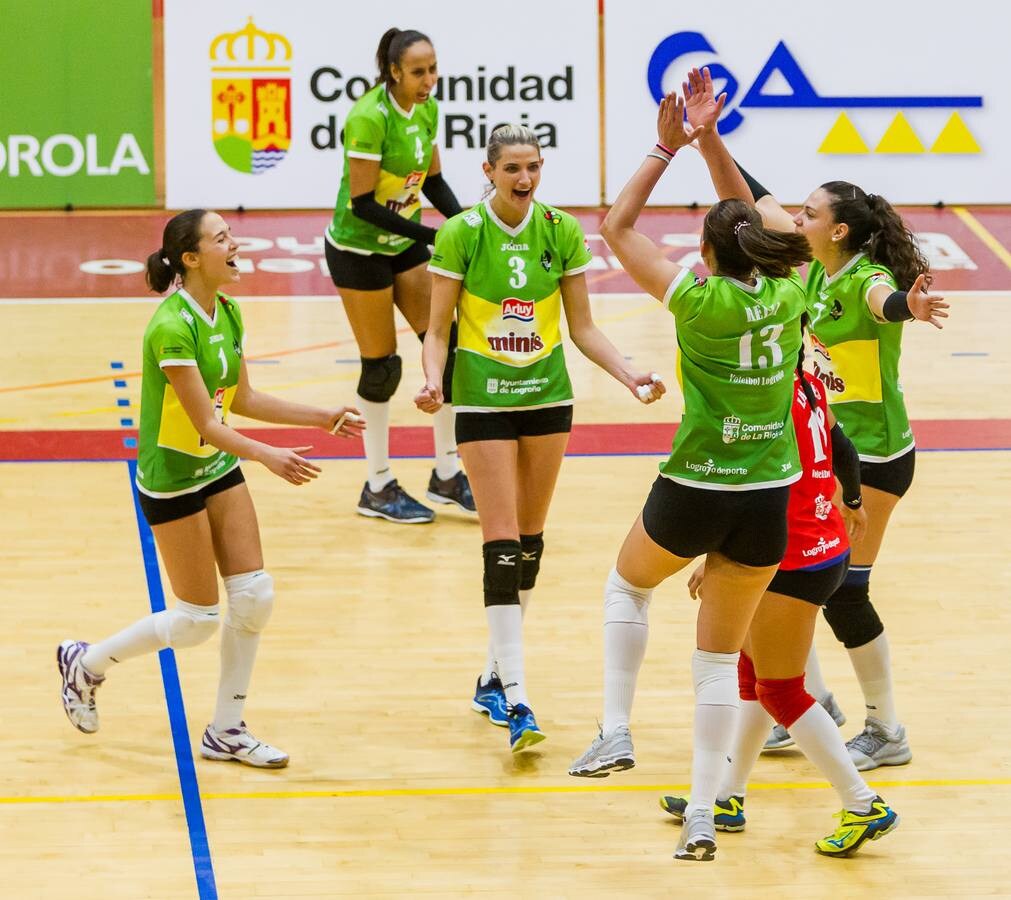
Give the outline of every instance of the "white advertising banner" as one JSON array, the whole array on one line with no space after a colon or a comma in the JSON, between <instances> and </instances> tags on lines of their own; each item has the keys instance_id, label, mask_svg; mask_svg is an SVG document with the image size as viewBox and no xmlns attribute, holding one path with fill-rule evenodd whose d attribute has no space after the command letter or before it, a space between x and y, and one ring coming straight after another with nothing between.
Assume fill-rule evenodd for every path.
<instances>
[{"instance_id":1,"label":"white advertising banner","mask_svg":"<svg viewBox=\"0 0 1011 900\"><path fill-rule=\"evenodd\" d=\"M797 0L766 0L762 5L736 0L713 5L674 4L653 0L612 0L605 9L607 150L606 195L611 202L654 141L657 104L663 93L679 87L689 67L709 65L718 91L729 93L719 127L736 159L783 202L799 203L818 185L830 180L849 180L898 204L1011 202L1011 76L1007 48L1007 6L1000 0L963 0L955 7L937 0L916 4L855 0L839 8ZM716 200L704 164L692 149L681 152L650 201L669 206Z\"/></svg>"},{"instance_id":2,"label":"white advertising banner","mask_svg":"<svg viewBox=\"0 0 1011 900\"><path fill-rule=\"evenodd\" d=\"M463 0L449 0L423 5L402 0L357 4L310 0L281 4L268 0L209 5L201 0L171 0L165 4L166 203L168 207L329 208L335 203L344 155L339 135L351 106L376 81L375 51L381 36L391 25L418 29L431 37L439 61L440 151L447 180L464 206L478 201L486 183L481 169L487 137L497 124L513 122L529 125L540 137L545 163L541 194L547 202L562 205L597 205L600 191L597 25L597 0L557 0L541 5L529 21L498 14Z\"/></svg>"}]
</instances>

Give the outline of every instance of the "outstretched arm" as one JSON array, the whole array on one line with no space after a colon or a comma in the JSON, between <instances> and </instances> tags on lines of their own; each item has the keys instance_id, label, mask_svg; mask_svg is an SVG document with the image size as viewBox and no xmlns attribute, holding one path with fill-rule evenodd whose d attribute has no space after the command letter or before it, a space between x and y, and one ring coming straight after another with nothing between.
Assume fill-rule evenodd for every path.
<instances>
[{"instance_id":1,"label":"outstretched arm","mask_svg":"<svg viewBox=\"0 0 1011 900\"><path fill-rule=\"evenodd\" d=\"M656 149L650 152L637 171L623 188L601 226L602 235L625 269L640 286L657 299L662 300L670 283L683 268L668 259L660 248L650 239L635 229L635 224L646 202L677 150L699 137L703 129L697 128L686 134L683 126L684 100L672 93L661 101L657 122L658 143Z\"/></svg>"},{"instance_id":2,"label":"outstretched arm","mask_svg":"<svg viewBox=\"0 0 1011 900\"><path fill-rule=\"evenodd\" d=\"M699 149L709 169L715 190L720 199L740 199L755 206L762 216L764 225L771 230L793 233L795 229L792 216L776 201L774 197L740 167L730 154L717 130L716 125L726 99L726 94L715 97L710 70L706 68L690 70L687 81L683 84L686 100L686 114L690 125L706 128L698 143Z\"/></svg>"}]
</instances>

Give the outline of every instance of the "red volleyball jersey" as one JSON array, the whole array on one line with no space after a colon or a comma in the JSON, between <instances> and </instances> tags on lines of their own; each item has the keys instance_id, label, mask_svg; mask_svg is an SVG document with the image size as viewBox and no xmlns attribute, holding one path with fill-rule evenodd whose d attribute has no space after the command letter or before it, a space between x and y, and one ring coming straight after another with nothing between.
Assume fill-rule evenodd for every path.
<instances>
[{"instance_id":1,"label":"red volleyball jersey","mask_svg":"<svg viewBox=\"0 0 1011 900\"><path fill-rule=\"evenodd\" d=\"M795 375L792 414L801 462L802 478L791 485L787 517L788 523L788 547L779 569L792 570L823 567L834 563L850 549L842 515L832 502L836 484L833 472L830 430L827 424L827 404L823 385L813 376L806 380L817 403L813 409L799 380Z\"/></svg>"}]
</instances>

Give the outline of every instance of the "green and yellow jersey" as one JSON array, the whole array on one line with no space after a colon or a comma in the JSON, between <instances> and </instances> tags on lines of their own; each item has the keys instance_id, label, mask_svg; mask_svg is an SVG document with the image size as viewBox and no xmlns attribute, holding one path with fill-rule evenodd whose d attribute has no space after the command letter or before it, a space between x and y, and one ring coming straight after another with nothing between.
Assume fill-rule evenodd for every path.
<instances>
[{"instance_id":1,"label":"green and yellow jersey","mask_svg":"<svg viewBox=\"0 0 1011 900\"><path fill-rule=\"evenodd\" d=\"M487 201L451 218L438 230L430 272L462 281L457 310L459 341L453 380L454 409L467 413L570 405L574 395L565 364L560 327L562 308L560 279L586 271L592 257L578 222L571 215L534 200L525 219L515 229L500 221Z\"/></svg>"},{"instance_id":2,"label":"green and yellow jersey","mask_svg":"<svg viewBox=\"0 0 1011 900\"><path fill-rule=\"evenodd\" d=\"M167 498L193 492L227 474L238 465L238 458L206 443L189 418L164 371L167 366L195 366L201 375L219 421L225 423L237 388L242 355L243 327L238 305L229 297L219 293L212 317L184 290L180 289L161 303L148 324L144 337L140 419L136 484L141 492L154 498Z\"/></svg>"},{"instance_id":3,"label":"green and yellow jersey","mask_svg":"<svg viewBox=\"0 0 1011 900\"><path fill-rule=\"evenodd\" d=\"M898 289L889 268L871 262L864 254L858 254L830 278L817 260L810 264L807 279L807 301L812 337L814 372L825 386L829 403L843 430L856 447L861 460L869 462L886 462L913 449L914 441L905 406L898 373L903 323L881 322L875 318L867 303L867 296L872 288L883 284L893 291Z\"/></svg>"},{"instance_id":4,"label":"green and yellow jersey","mask_svg":"<svg viewBox=\"0 0 1011 900\"><path fill-rule=\"evenodd\" d=\"M436 100L430 97L425 103L414 105L409 113L404 111L381 83L370 90L354 104L343 127L344 168L333 218L325 237L335 248L366 254L397 255L414 244L413 239L387 231L356 216L351 207L349 158L380 161L380 173L375 189L375 201L405 218L419 223L421 219L421 191L431 163L438 128L438 108Z\"/></svg>"},{"instance_id":5,"label":"green and yellow jersey","mask_svg":"<svg viewBox=\"0 0 1011 900\"><path fill-rule=\"evenodd\" d=\"M800 318L804 310L804 289L798 275L783 279L759 278L754 287L725 276L704 278L685 269L671 282L663 302L675 316L677 331L677 376L684 398L684 412L669 459L660 465L661 475L688 486L727 491L772 488L790 484L802 476L791 412L794 373L801 344Z\"/></svg>"}]
</instances>

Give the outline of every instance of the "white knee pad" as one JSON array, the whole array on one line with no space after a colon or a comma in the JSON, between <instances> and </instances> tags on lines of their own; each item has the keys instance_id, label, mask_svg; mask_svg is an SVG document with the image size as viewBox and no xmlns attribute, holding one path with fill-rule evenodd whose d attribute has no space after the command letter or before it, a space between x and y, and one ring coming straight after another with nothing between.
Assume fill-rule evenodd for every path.
<instances>
[{"instance_id":1,"label":"white knee pad","mask_svg":"<svg viewBox=\"0 0 1011 900\"><path fill-rule=\"evenodd\" d=\"M155 616L155 630L163 645L177 649L195 646L211 638L217 630L219 619L219 605L202 606L178 600L175 606L160 613Z\"/></svg>"},{"instance_id":2,"label":"white knee pad","mask_svg":"<svg viewBox=\"0 0 1011 900\"><path fill-rule=\"evenodd\" d=\"M274 586L272 577L261 569L257 571L226 577L224 581L228 597L228 610L225 619L226 625L237 630L255 633L262 631L271 616L274 600Z\"/></svg>"},{"instance_id":3,"label":"white knee pad","mask_svg":"<svg viewBox=\"0 0 1011 900\"><path fill-rule=\"evenodd\" d=\"M636 587L627 581L618 573L616 568L612 568L605 585L604 605L605 623L625 623L638 624L648 627L648 606L654 590Z\"/></svg>"},{"instance_id":4,"label":"white knee pad","mask_svg":"<svg viewBox=\"0 0 1011 900\"><path fill-rule=\"evenodd\" d=\"M738 667L739 653L717 653L695 649L692 658L692 672L697 705L706 705L739 707Z\"/></svg>"}]
</instances>

